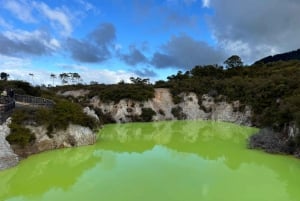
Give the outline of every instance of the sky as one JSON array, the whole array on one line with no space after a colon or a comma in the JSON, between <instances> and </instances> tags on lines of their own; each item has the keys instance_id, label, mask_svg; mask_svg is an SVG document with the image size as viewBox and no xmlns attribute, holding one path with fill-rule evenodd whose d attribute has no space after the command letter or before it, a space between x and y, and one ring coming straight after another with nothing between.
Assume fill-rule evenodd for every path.
<instances>
[{"instance_id":1,"label":"sky","mask_svg":"<svg viewBox=\"0 0 300 201\"><path fill-rule=\"evenodd\" d=\"M60 85L59 73L77 73L81 76L83 84L88 84L92 81L100 83L116 83L122 80L129 82L129 77L137 77L148 78L153 82L160 80L166 80L167 76L175 74L180 70L184 72L198 65L221 64L232 55L239 55L246 64L250 64L263 57L300 48L300 0L294 0L159 0L16 0L0 0L0 71L9 73L9 79L24 80L34 85L49 84ZM51 79L50 74L56 74L58 79Z\"/></svg>"}]
</instances>

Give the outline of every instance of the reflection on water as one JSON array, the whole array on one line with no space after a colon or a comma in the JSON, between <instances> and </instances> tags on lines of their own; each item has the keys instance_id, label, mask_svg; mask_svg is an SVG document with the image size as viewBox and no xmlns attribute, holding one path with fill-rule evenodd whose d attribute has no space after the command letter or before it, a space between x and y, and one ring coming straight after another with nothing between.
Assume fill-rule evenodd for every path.
<instances>
[{"instance_id":1,"label":"reflection on water","mask_svg":"<svg viewBox=\"0 0 300 201\"><path fill-rule=\"evenodd\" d=\"M297 189L300 183L300 161L286 156L280 156L270 155L257 151L246 149L246 138L257 130L255 129L224 123L200 121L177 121L173 122L140 123L107 125L100 133L99 141L96 145L73 149L57 150L33 156L23 161L18 167L0 172L0 200L11 201L20 200L24 201L39 200L126 200L132 201L139 200L179 200L236 201L252 200L281 201L300 200L300 193Z\"/></svg>"}]
</instances>

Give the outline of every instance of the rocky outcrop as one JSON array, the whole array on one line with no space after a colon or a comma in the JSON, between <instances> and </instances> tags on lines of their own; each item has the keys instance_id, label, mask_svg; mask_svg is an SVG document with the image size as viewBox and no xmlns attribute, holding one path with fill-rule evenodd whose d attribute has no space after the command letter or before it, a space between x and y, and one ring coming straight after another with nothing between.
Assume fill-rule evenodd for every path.
<instances>
[{"instance_id":1,"label":"rocky outcrop","mask_svg":"<svg viewBox=\"0 0 300 201\"><path fill-rule=\"evenodd\" d=\"M254 149L261 149L269 153L270 153L292 154L298 157L300 157L300 151L298 147L297 149L296 143L299 143L299 139L298 139L300 134L299 129L294 122L290 122L292 123L287 124L281 132L275 132L273 129L269 128L264 128L262 129L257 133L251 136L250 136L248 144L249 148Z\"/></svg>"},{"instance_id":2,"label":"rocky outcrop","mask_svg":"<svg viewBox=\"0 0 300 201\"><path fill-rule=\"evenodd\" d=\"M83 90L75 90L67 91L61 92L63 91L58 91L57 94L65 97L71 96L72 97L77 98L85 96L88 94L89 94L90 91L89 90L85 90L81 89Z\"/></svg>"},{"instance_id":3,"label":"rocky outcrop","mask_svg":"<svg viewBox=\"0 0 300 201\"><path fill-rule=\"evenodd\" d=\"M239 101L230 102L222 101L217 101L212 97L205 94L199 99L195 93L185 93L181 94L182 101L178 104L173 104L172 97L168 89L160 88L155 89L155 95L153 99L144 102L140 102L127 99L122 99L117 103L111 102L107 103L103 102L97 97L92 98L90 101L91 106L95 108L101 109L103 114L108 115L118 123L131 122L135 116L140 116L142 112L142 108L151 108L157 114L153 116L153 121L183 119L187 119L191 120L200 119L231 122L243 125L251 126L251 110L249 106L242 105ZM174 108L180 108L182 115L178 116L174 115Z\"/></svg>"},{"instance_id":4,"label":"rocky outcrop","mask_svg":"<svg viewBox=\"0 0 300 201\"><path fill-rule=\"evenodd\" d=\"M61 130L51 133L51 135L47 135L47 130L45 126L26 126L35 136L36 139L34 143L27 146L23 147L16 145L11 145L6 141L5 137L9 135L10 131L8 126L11 122L10 117L5 124L0 125L0 170L6 169L14 166L18 164L19 160L33 154L49 150L72 147L90 145L96 143L96 134L90 128L84 127L77 125L70 124L66 130Z\"/></svg>"},{"instance_id":5,"label":"rocky outcrop","mask_svg":"<svg viewBox=\"0 0 300 201\"><path fill-rule=\"evenodd\" d=\"M1 125L0 126L0 170L1 170L14 166L18 164L19 160L18 156L14 153L10 146L10 145L6 140L6 136L9 135L10 131L10 128L7 126L10 124L11 120L9 117L6 122Z\"/></svg>"},{"instance_id":6,"label":"rocky outcrop","mask_svg":"<svg viewBox=\"0 0 300 201\"><path fill-rule=\"evenodd\" d=\"M54 132L47 136L47 130L45 126L37 126L39 127L31 126L25 126L35 135L36 139L34 143L28 146L24 147L16 146L17 145L12 146L14 150L19 156L23 158L33 154L49 150L61 148L66 148L79 146L90 145L96 143L96 135L90 128L84 127L77 125L70 124L66 130L61 130Z\"/></svg>"}]
</instances>

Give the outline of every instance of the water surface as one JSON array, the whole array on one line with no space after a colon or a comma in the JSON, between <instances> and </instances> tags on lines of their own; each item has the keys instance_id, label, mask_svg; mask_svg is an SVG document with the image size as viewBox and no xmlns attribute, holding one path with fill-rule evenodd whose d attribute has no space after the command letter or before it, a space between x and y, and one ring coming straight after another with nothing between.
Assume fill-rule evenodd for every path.
<instances>
[{"instance_id":1,"label":"water surface","mask_svg":"<svg viewBox=\"0 0 300 201\"><path fill-rule=\"evenodd\" d=\"M272 155L246 148L247 137L257 131L253 128L243 127L227 123L222 123L203 121L177 121L173 122L139 123L107 125L101 131L97 145L70 149L56 150L32 156L22 162L16 167L0 172L0 200L7 201L56 201L65 200L80 201L86 200L121 201L200 201L295 201L300 200L300 160L285 156Z\"/></svg>"}]
</instances>

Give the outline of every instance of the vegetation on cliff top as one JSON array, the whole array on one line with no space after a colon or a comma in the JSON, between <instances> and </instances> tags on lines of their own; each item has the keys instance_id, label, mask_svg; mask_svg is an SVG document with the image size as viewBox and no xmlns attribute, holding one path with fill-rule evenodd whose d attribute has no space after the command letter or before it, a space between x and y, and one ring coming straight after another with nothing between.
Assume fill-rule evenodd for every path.
<instances>
[{"instance_id":1,"label":"vegetation on cliff top","mask_svg":"<svg viewBox=\"0 0 300 201\"><path fill-rule=\"evenodd\" d=\"M122 99L130 99L138 101L145 101L154 97L154 88L162 87L170 89L175 103L181 102L181 98L179 95L183 92L193 92L197 94L200 99L203 94L209 94L217 99L226 101L239 100L244 104L250 105L253 111L252 120L253 124L258 127L269 127L281 134L283 138L286 137L286 128L291 123L295 124L300 128L300 61L293 60L264 63L260 62L250 66L244 66L242 61L238 56L234 55L224 62L226 67L216 65L196 66L190 70L185 72L180 71L176 74L167 77L167 81L157 81L154 85L149 83L149 79L132 78L132 83L126 83L122 81L117 84L107 85L101 84L61 86L45 90L41 90L37 87L33 88L28 84L18 81L0 81L0 87L11 87L16 88L16 93L24 93L32 95L40 95L46 98L54 98L57 91L64 91L81 89L85 89L89 91L85 101L77 101L85 107L88 103L89 98L97 96L104 102L112 101L117 102ZM48 122L48 127L50 131L56 128L63 128L66 122L79 122L85 125L92 127L87 119L76 112L80 110L80 106L67 101L58 100L63 98L56 98L57 106L50 111L38 111L46 113L42 116L49 116L43 123ZM136 120L148 120L152 118L154 112L145 110L143 118L136 118ZM181 113L177 108L173 108L173 114L180 117ZM300 137L295 137L294 143L300 146ZM109 117L104 117L103 122L109 121ZM102 115L101 111L95 112Z\"/></svg>"},{"instance_id":2,"label":"vegetation on cliff top","mask_svg":"<svg viewBox=\"0 0 300 201\"><path fill-rule=\"evenodd\" d=\"M32 87L29 83L20 81L0 81L0 89L13 88L15 92L21 94L25 94L35 96L40 96L54 100L55 104L53 107L23 107L15 108L12 114L12 123L8 126L12 129L10 135L6 138L10 144L15 144L19 145L23 147L35 141L35 137L26 126L30 125L35 126L40 126L42 125L47 127L47 134L51 137L51 133L60 130L65 130L70 123L79 125L95 129L99 127L99 123L93 118L85 114L81 105L74 103L56 95L56 94L49 90L38 87Z\"/></svg>"},{"instance_id":3,"label":"vegetation on cliff top","mask_svg":"<svg viewBox=\"0 0 300 201\"><path fill-rule=\"evenodd\" d=\"M200 97L204 94L208 94L214 97L221 95L225 95L228 101L235 100L239 100L243 103L251 106L253 111L253 124L259 127L272 127L277 130L281 129L288 123L294 121L300 126L300 85L299 81L300 75L300 61L290 61L288 62L280 62L264 64L258 64L250 66L239 66L225 69L221 66L215 65L201 66L197 66L190 70L184 73L180 71L175 75L169 76L167 81L158 81L155 86L158 87L168 87L173 95L175 101L181 98L178 96L183 92L194 92Z\"/></svg>"}]
</instances>

